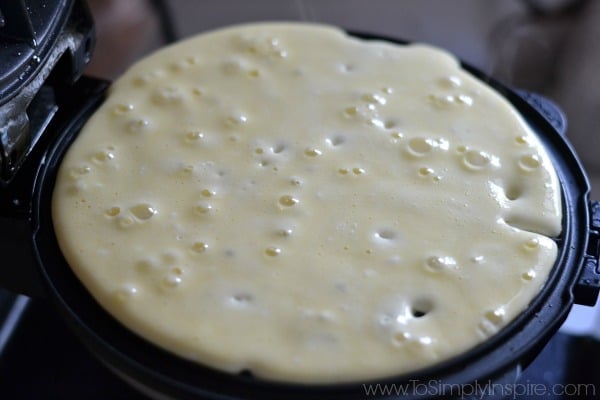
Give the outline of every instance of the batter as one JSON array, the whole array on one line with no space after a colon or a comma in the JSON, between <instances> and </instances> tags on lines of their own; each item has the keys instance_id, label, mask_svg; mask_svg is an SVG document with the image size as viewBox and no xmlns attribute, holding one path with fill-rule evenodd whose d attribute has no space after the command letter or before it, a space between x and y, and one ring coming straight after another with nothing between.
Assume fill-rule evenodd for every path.
<instances>
[{"instance_id":1,"label":"batter","mask_svg":"<svg viewBox=\"0 0 600 400\"><path fill-rule=\"evenodd\" d=\"M311 383L361 381L414 371L464 352L489 338L524 310L543 285L558 253L554 238L561 230L560 188L553 167L539 140L505 99L463 70L455 58L443 51L424 45L401 46L352 38L334 27L287 23L238 26L204 34L163 49L139 62L112 85L108 98L86 125L62 162L53 197L53 218L59 244L70 266L100 304L129 329L175 354L233 374L244 369L263 379Z\"/></svg>"}]
</instances>

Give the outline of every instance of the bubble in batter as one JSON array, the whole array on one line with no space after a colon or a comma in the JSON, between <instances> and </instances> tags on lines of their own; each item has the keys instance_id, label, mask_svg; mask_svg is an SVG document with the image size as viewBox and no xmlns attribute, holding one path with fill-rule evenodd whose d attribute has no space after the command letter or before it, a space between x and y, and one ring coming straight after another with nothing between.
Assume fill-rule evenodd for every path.
<instances>
[{"instance_id":1,"label":"bubble in batter","mask_svg":"<svg viewBox=\"0 0 600 400\"><path fill-rule=\"evenodd\" d=\"M196 215L206 215L213 211L213 207L210 203L203 201L204 202L200 202L195 205L194 204L193 210Z\"/></svg>"},{"instance_id":2,"label":"bubble in batter","mask_svg":"<svg viewBox=\"0 0 600 400\"><path fill-rule=\"evenodd\" d=\"M294 206L299 203L299 200L295 197L291 195L284 195L279 198L279 204L286 207L290 207Z\"/></svg>"},{"instance_id":3,"label":"bubble in batter","mask_svg":"<svg viewBox=\"0 0 600 400\"><path fill-rule=\"evenodd\" d=\"M541 166L541 161L538 155L536 154L529 154L531 155L526 155L521 157L519 160L518 164L522 171L530 172L533 171L537 169Z\"/></svg>"},{"instance_id":4,"label":"bubble in batter","mask_svg":"<svg viewBox=\"0 0 600 400\"><path fill-rule=\"evenodd\" d=\"M409 153L413 155L418 157L423 156L430 152L434 146L434 142L430 139L419 137L410 139L407 145L407 149Z\"/></svg>"},{"instance_id":5,"label":"bubble in batter","mask_svg":"<svg viewBox=\"0 0 600 400\"><path fill-rule=\"evenodd\" d=\"M207 251L209 246L208 245L208 244L202 241L197 241L193 243L191 247L194 252L199 253L203 253Z\"/></svg>"},{"instance_id":6,"label":"bubble in batter","mask_svg":"<svg viewBox=\"0 0 600 400\"><path fill-rule=\"evenodd\" d=\"M150 204L146 203L139 203L130 208L131 213L139 220L147 220L153 217L157 212L156 208Z\"/></svg>"},{"instance_id":7,"label":"bubble in batter","mask_svg":"<svg viewBox=\"0 0 600 400\"><path fill-rule=\"evenodd\" d=\"M131 133L137 133L141 132L145 130L149 127L150 124L148 120L141 118L137 118L139 119L133 119L127 122L127 131Z\"/></svg>"},{"instance_id":8,"label":"bubble in batter","mask_svg":"<svg viewBox=\"0 0 600 400\"><path fill-rule=\"evenodd\" d=\"M457 263L455 259L449 256L432 256L427 258L425 264L428 269L435 272L456 268L457 267Z\"/></svg>"},{"instance_id":9,"label":"bubble in batter","mask_svg":"<svg viewBox=\"0 0 600 400\"><path fill-rule=\"evenodd\" d=\"M491 163L492 157L487 153L483 151L473 150L469 150L465 152L463 159L463 163L468 169L473 170L480 170L484 168Z\"/></svg>"},{"instance_id":10,"label":"bubble in batter","mask_svg":"<svg viewBox=\"0 0 600 400\"><path fill-rule=\"evenodd\" d=\"M270 257L274 257L278 256L282 253L282 249L278 247L272 246L265 248L265 254Z\"/></svg>"},{"instance_id":11,"label":"bubble in batter","mask_svg":"<svg viewBox=\"0 0 600 400\"><path fill-rule=\"evenodd\" d=\"M116 206L112 206L114 207L111 207L105 211L105 215L109 217L115 217L119 215L121 211L120 207Z\"/></svg>"}]
</instances>

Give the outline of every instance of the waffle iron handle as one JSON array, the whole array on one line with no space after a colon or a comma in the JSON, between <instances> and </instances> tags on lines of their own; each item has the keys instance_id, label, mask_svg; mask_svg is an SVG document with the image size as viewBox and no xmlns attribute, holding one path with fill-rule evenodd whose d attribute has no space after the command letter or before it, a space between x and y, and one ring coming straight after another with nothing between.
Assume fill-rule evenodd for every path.
<instances>
[{"instance_id":1,"label":"waffle iron handle","mask_svg":"<svg viewBox=\"0 0 600 400\"><path fill-rule=\"evenodd\" d=\"M600 270L599 266L600 252L600 201L592 201L590 204L590 225L588 246L584 257L582 270L574 289L575 303L590 306L594 306L597 300L600 289Z\"/></svg>"}]
</instances>

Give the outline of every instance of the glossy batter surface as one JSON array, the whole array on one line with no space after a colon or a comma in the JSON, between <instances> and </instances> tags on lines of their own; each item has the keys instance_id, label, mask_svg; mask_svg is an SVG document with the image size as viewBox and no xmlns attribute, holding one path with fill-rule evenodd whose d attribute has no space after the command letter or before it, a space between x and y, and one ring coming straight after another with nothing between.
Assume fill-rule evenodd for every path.
<instances>
[{"instance_id":1,"label":"glossy batter surface","mask_svg":"<svg viewBox=\"0 0 600 400\"><path fill-rule=\"evenodd\" d=\"M261 24L235 27L202 35L157 52L134 66L113 85L105 103L89 121L63 160L53 198L53 216L60 247L73 270L100 304L131 330L176 354L231 373L246 369L266 379L306 382L358 381L412 371L465 351L491 336L527 307L544 283L558 253L553 239L561 228L560 190L553 168L539 141L505 100L462 70L450 54L424 45L399 46L350 38L335 28L298 24Z\"/></svg>"}]
</instances>

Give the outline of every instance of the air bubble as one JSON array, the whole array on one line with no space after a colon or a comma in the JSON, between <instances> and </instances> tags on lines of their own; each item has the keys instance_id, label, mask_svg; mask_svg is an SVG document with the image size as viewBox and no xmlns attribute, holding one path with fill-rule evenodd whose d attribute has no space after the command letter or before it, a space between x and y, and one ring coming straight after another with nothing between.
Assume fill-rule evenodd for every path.
<instances>
[{"instance_id":1,"label":"air bubble","mask_svg":"<svg viewBox=\"0 0 600 400\"><path fill-rule=\"evenodd\" d=\"M185 141L189 143L196 143L204 138L204 134L201 132L197 130L192 130L185 133Z\"/></svg>"},{"instance_id":2,"label":"air bubble","mask_svg":"<svg viewBox=\"0 0 600 400\"><path fill-rule=\"evenodd\" d=\"M254 296L252 294L248 293L237 293L231 297L231 300L235 303L239 305L244 305L250 303L254 300Z\"/></svg>"},{"instance_id":3,"label":"air bubble","mask_svg":"<svg viewBox=\"0 0 600 400\"><path fill-rule=\"evenodd\" d=\"M278 154L282 153L285 149L286 148L284 144L278 144L271 149L272 153L277 154Z\"/></svg>"},{"instance_id":4,"label":"air bubble","mask_svg":"<svg viewBox=\"0 0 600 400\"><path fill-rule=\"evenodd\" d=\"M456 97L456 101L459 103L469 106L473 105L474 101L473 98L467 95L461 94Z\"/></svg>"},{"instance_id":5,"label":"air bubble","mask_svg":"<svg viewBox=\"0 0 600 400\"><path fill-rule=\"evenodd\" d=\"M293 177L290 179L290 183L294 186L299 186L303 185L303 180L301 178L297 177Z\"/></svg>"},{"instance_id":6,"label":"air bubble","mask_svg":"<svg viewBox=\"0 0 600 400\"><path fill-rule=\"evenodd\" d=\"M284 58L287 56L287 52L280 47L279 39L274 38L264 40L252 39L245 39L243 45L243 49L250 54L256 56L279 58Z\"/></svg>"},{"instance_id":7,"label":"air bubble","mask_svg":"<svg viewBox=\"0 0 600 400\"><path fill-rule=\"evenodd\" d=\"M343 63L341 65L340 63L339 69L341 72L346 73L351 72L355 70L355 66L353 64Z\"/></svg>"},{"instance_id":8,"label":"air bubble","mask_svg":"<svg viewBox=\"0 0 600 400\"><path fill-rule=\"evenodd\" d=\"M306 148L304 154L310 157L314 157L322 155L322 154L321 150L314 148L308 148L307 150Z\"/></svg>"},{"instance_id":9,"label":"air bubble","mask_svg":"<svg viewBox=\"0 0 600 400\"><path fill-rule=\"evenodd\" d=\"M384 87L381 89L381 93L382 92L386 94L392 94L394 92L393 88L389 87Z\"/></svg>"},{"instance_id":10,"label":"air bubble","mask_svg":"<svg viewBox=\"0 0 600 400\"><path fill-rule=\"evenodd\" d=\"M541 161L539 156L534 154L530 155L526 155L520 158L519 162L518 163L519 167L524 171L532 171L540 167L541 165Z\"/></svg>"},{"instance_id":11,"label":"air bubble","mask_svg":"<svg viewBox=\"0 0 600 400\"><path fill-rule=\"evenodd\" d=\"M200 241L199 241L192 243L191 247L194 252L199 253L204 253L208 248L208 244L204 242Z\"/></svg>"},{"instance_id":12,"label":"air bubble","mask_svg":"<svg viewBox=\"0 0 600 400\"><path fill-rule=\"evenodd\" d=\"M179 276L183 275L184 272L182 268L178 267L174 267L172 268L171 268L170 272L175 275Z\"/></svg>"},{"instance_id":13,"label":"air bubble","mask_svg":"<svg viewBox=\"0 0 600 400\"><path fill-rule=\"evenodd\" d=\"M373 103L377 103L381 105L382 105L386 104L387 100L381 95L374 93L363 94L362 98L365 102L373 104Z\"/></svg>"},{"instance_id":14,"label":"air bubble","mask_svg":"<svg viewBox=\"0 0 600 400\"><path fill-rule=\"evenodd\" d=\"M458 105L471 106L474 102L473 98L469 96L464 94L454 95L435 95L431 94L428 98L430 102L434 105L439 108L446 108L451 106Z\"/></svg>"},{"instance_id":15,"label":"air bubble","mask_svg":"<svg viewBox=\"0 0 600 400\"><path fill-rule=\"evenodd\" d=\"M524 242L522 246L524 250L529 251L533 251L537 250L540 244L539 239L535 238L531 238Z\"/></svg>"},{"instance_id":16,"label":"air bubble","mask_svg":"<svg viewBox=\"0 0 600 400\"><path fill-rule=\"evenodd\" d=\"M428 153L433 149L434 145L433 141L430 139L423 138L417 137L419 138L414 138L409 141L407 145L407 150L412 154L416 156L422 156Z\"/></svg>"},{"instance_id":17,"label":"air bubble","mask_svg":"<svg viewBox=\"0 0 600 400\"><path fill-rule=\"evenodd\" d=\"M147 273L153 271L155 271L158 267L157 263L153 260L148 258L144 259L142 259L137 262L136 261L135 267L138 272L146 274Z\"/></svg>"},{"instance_id":18,"label":"air bubble","mask_svg":"<svg viewBox=\"0 0 600 400\"><path fill-rule=\"evenodd\" d=\"M396 239L398 235L397 232L391 229L382 229L378 231L377 231L375 235L379 238L386 240L392 240Z\"/></svg>"},{"instance_id":19,"label":"air bubble","mask_svg":"<svg viewBox=\"0 0 600 400\"><path fill-rule=\"evenodd\" d=\"M193 56L188 56L181 62L183 62L189 66L199 65L201 60L200 59L199 57Z\"/></svg>"},{"instance_id":20,"label":"air bubble","mask_svg":"<svg viewBox=\"0 0 600 400\"><path fill-rule=\"evenodd\" d=\"M503 307L496 308L498 309L487 311L485 314L485 319L492 323L493 325L498 326L502 324L504 322L505 318L505 311Z\"/></svg>"},{"instance_id":21,"label":"air bubble","mask_svg":"<svg viewBox=\"0 0 600 400\"><path fill-rule=\"evenodd\" d=\"M180 89L172 86L168 86L156 90L152 97L153 102L158 105L163 105L179 103L183 100L183 94Z\"/></svg>"},{"instance_id":22,"label":"air bubble","mask_svg":"<svg viewBox=\"0 0 600 400\"><path fill-rule=\"evenodd\" d=\"M127 123L127 131L131 133L137 133L145 129L149 126L149 122L147 120L143 119L134 119L136 120L132 120Z\"/></svg>"},{"instance_id":23,"label":"air bubble","mask_svg":"<svg viewBox=\"0 0 600 400\"><path fill-rule=\"evenodd\" d=\"M529 144L529 140L528 137L523 135L524 136L519 136L515 138L515 142L519 145L527 145Z\"/></svg>"},{"instance_id":24,"label":"air bubble","mask_svg":"<svg viewBox=\"0 0 600 400\"><path fill-rule=\"evenodd\" d=\"M477 256L472 256L470 259L473 263L478 264L482 264L485 262L485 258L483 255L479 255Z\"/></svg>"},{"instance_id":25,"label":"air bubble","mask_svg":"<svg viewBox=\"0 0 600 400\"><path fill-rule=\"evenodd\" d=\"M201 192L200 192L203 197L212 197L216 195L216 192L212 190L208 189L204 188L206 189L202 189Z\"/></svg>"},{"instance_id":26,"label":"air bubble","mask_svg":"<svg viewBox=\"0 0 600 400\"><path fill-rule=\"evenodd\" d=\"M119 227L124 228L128 228L134 225L135 224L135 220L130 216L124 216L118 219L118 223Z\"/></svg>"},{"instance_id":27,"label":"air bubble","mask_svg":"<svg viewBox=\"0 0 600 400\"><path fill-rule=\"evenodd\" d=\"M348 117L354 117L358 115L359 113L359 109L356 107L348 107L344 109L344 115Z\"/></svg>"},{"instance_id":28,"label":"air bubble","mask_svg":"<svg viewBox=\"0 0 600 400\"><path fill-rule=\"evenodd\" d=\"M352 170L353 174L358 175L362 175L366 173L366 170L364 168L360 167L354 167Z\"/></svg>"},{"instance_id":29,"label":"air bubble","mask_svg":"<svg viewBox=\"0 0 600 400\"><path fill-rule=\"evenodd\" d=\"M284 237L289 237L293 234L293 230L289 228L285 228L277 230L277 236Z\"/></svg>"},{"instance_id":30,"label":"air bubble","mask_svg":"<svg viewBox=\"0 0 600 400\"><path fill-rule=\"evenodd\" d=\"M230 60L222 63L221 68L224 73L231 75L239 73L242 69L242 66L240 62L236 60Z\"/></svg>"},{"instance_id":31,"label":"air bubble","mask_svg":"<svg viewBox=\"0 0 600 400\"><path fill-rule=\"evenodd\" d=\"M430 270L437 271L448 270L446 269L456 268L457 264L456 260L454 258L447 256L433 256L426 259L426 265Z\"/></svg>"},{"instance_id":32,"label":"air bubble","mask_svg":"<svg viewBox=\"0 0 600 400\"><path fill-rule=\"evenodd\" d=\"M114 153L113 153L109 151L101 151L97 153L93 156L93 160L97 162L102 163L106 161L114 159L115 157Z\"/></svg>"},{"instance_id":33,"label":"air bubble","mask_svg":"<svg viewBox=\"0 0 600 400\"><path fill-rule=\"evenodd\" d=\"M471 150L467 150L463 157L463 164L468 168L474 170L479 170L484 168L491 163L491 156L483 151Z\"/></svg>"},{"instance_id":34,"label":"air bubble","mask_svg":"<svg viewBox=\"0 0 600 400\"><path fill-rule=\"evenodd\" d=\"M395 345L401 345L410 341L412 337L410 333L402 331L398 331L393 334L392 339L392 340Z\"/></svg>"},{"instance_id":35,"label":"air bubble","mask_svg":"<svg viewBox=\"0 0 600 400\"><path fill-rule=\"evenodd\" d=\"M138 293L138 289L136 287L132 286L127 286L120 288L115 291L114 296L118 302L124 302L129 300L134 297Z\"/></svg>"},{"instance_id":36,"label":"air bubble","mask_svg":"<svg viewBox=\"0 0 600 400\"><path fill-rule=\"evenodd\" d=\"M212 205L206 202L201 202L197 204L193 207L193 209L194 213L198 215L205 215L212 211L213 208Z\"/></svg>"},{"instance_id":37,"label":"air bubble","mask_svg":"<svg viewBox=\"0 0 600 400\"><path fill-rule=\"evenodd\" d=\"M274 257L280 255L282 250L280 248L276 247L269 247L265 249L265 254L270 257Z\"/></svg>"},{"instance_id":38,"label":"air bubble","mask_svg":"<svg viewBox=\"0 0 600 400\"><path fill-rule=\"evenodd\" d=\"M169 68L171 72L175 73L179 73L184 67L183 63L179 62L174 62L170 64L169 64L168 68Z\"/></svg>"},{"instance_id":39,"label":"air bubble","mask_svg":"<svg viewBox=\"0 0 600 400\"><path fill-rule=\"evenodd\" d=\"M279 198L279 204L286 207L290 207L295 205L300 202L299 201L298 199L290 195L284 195Z\"/></svg>"},{"instance_id":40,"label":"air bubble","mask_svg":"<svg viewBox=\"0 0 600 400\"><path fill-rule=\"evenodd\" d=\"M416 318L421 318L425 316L430 313L433 309L433 302L428 299L419 299L414 301L410 309L411 315Z\"/></svg>"},{"instance_id":41,"label":"air bubble","mask_svg":"<svg viewBox=\"0 0 600 400\"><path fill-rule=\"evenodd\" d=\"M345 137L338 135L339 136L334 136L326 139L327 144L334 147L341 145L346 141Z\"/></svg>"},{"instance_id":42,"label":"air bubble","mask_svg":"<svg viewBox=\"0 0 600 400\"><path fill-rule=\"evenodd\" d=\"M454 104L455 100L454 96L450 95L436 95L432 94L428 96L428 101L429 99L430 103L439 108L445 108L450 106Z\"/></svg>"},{"instance_id":43,"label":"air bubble","mask_svg":"<svg viewBox=\"0 0 600 400\"><path fill-rule=\"evenodd\" d=\"M113 114L118 115L123 115L133 111L134 107L132 104L118 104L113 107Z\"/></svg>"},{"instance_id":44,"label":"air bubble","mask_svg":"<svg viewBox=\"0 0 600 400\"><path fill-rule=\"evenodd\" d=\"M226 125L230 127L234 127L242 125L248 122L248 118L245 114L239 113L237 113L226 117L224 121Z\"/></svg>"},{"instance_id":45,"label":"air bubble","mask_svg":"<svg viewBox=\"0 0 600 400\"><path fill-rule=\"evenodd\" d=\"M398 125L396 121L391 119L388 119L384 121L384 128L389 130L394 128Z\"/></svg>"},{"instance_id":46,"label":"air bubble","mask_svg":"<svg viewBox=\"0 0 600 400\"><path fill-rule=\"evenodd\" d=\"M455 76L449 76L443 78L439 80L439 86L443 88L455 88L459 87L463 84L462 83L459 77Z\"/></svg>"},{"instance_id":47,"label":"air bubble","mask_svg":"<svg viewBox=\"0 0 600 400\"><path fill-rule=\"evenodd\" d=\"M120 207L115 206L110 208L105 211L105 215L109 217L115 217L119 215L121 211Z\"/></svg>"},{"instance_id":48,"label":"air bubble","mask_svg":"<svg viewBox=\"0 0 600 400\"><path fill-rule=\"evenodd\" d=\"M145 203L139 203L129 209L135 217L140 220L147 220L154 216L157 212L156 208L149 204Z\"/></svg>"},{"instance_id":49,"label":"air bubble","mask_svg":"<svg viewBox=\"0 0 600 400\"><path fill-rule=\"evenodd\" d=\"M343 175L347 175L349 173L349 169L347 168L339 168L338 171L339 174Z\"/></svg>"},{"instance_id":50,"label":"air bubble","mask_svg":"<svg viewBox=\"0 0 600 400\"><path fill-rule=\"evenodd\" d=\"M418 170L419 175L423 177L429 176L434 174L435 171L431 168L427 167L423 167Z\"/></svg>"},{"instance_id":51,"label":"air bubble","mask_svg":"<svg viewBox=\"0 0 600 400\"><path fill-rule=\"evenodd\" d=\"M417 343L422 346L428 346L432 344L433 343L433 339L431 337L425 336L423 336L418 338Z\"/></svg>"},{"instance_id":52,"label":"air bubble","mask_svg":"<svg viewBox=\"0 0 600 400\"><path fill-rule=\"evenodd\" d=\"M182 278L180 276L173 274L169 274L165 275L161 281L161 282L164 287L171 288L175 288L179 286L182 282Z\"/></svg>"},{"instance_id":53,"label":"air bubble","mask_svg":"<svg viewBox=\"0 0 600 400\"><path fill-rule=\"evenodd\" d=\"M182 165L180 169L181 175L185 176L189 176L193 173L195 168L194 165L190 164L184 164L186 165Z\"/></svg>"},{"instance_id":54,"label":"air bubble","mask_svg":"<svg viewBox=\"0 0 600 400\"><path fill-rule=\"evenodd\" d=\"M367 122L372 125L382 129L385 128L385 122L378 118L372 118Z\"/></svg>"},{"instance_id":55,"label":"air bubble","mask_svg":"<svg viewBox=\"0 0 600 400\"><path fill-rule=\"evenodd\" d=\"M498 309L492 310L486 312L478 325L478 327L481 333L486 336L490 336L496 333L503 324L505 320L505 311L503 307L499 307Z\"/></svg>"},{"instance_id":56,"label":"air bubble","mask_svg":"<svg viewBox=\"0 0 600 400\"><path fill-rule=\"evenodd\" d=\"M509 186L509 187L505 189L505 195L507 199L513 201L519 198L522 194L522 189L518 186Z\"/></svg>"},{"instance_id":57,"label":"air bubble","mask_svg":"<svg viewBox=\"0 0 600 400\"><path fill-rule=\"evenodd\" d=\"M196 57L190 56L183 59L182 59L175 63L171 64L171 68L174 72L178 72L182 70L186 69L199 64L200 63L200 59Z\"/></svg>"},{"instance_id":58,"label":"air bubble","mask_svg":"<svg viewBox=\"0 0 600 400\"><path fill-rule=\"evenodd\" d=\"M537 275L535 270L528 270L521 275L522 279L526 281L530 281L534 279L536 276Z\"/></svg>"},{"instance_id":59,"label":"air bubble","mask_svg":"<svg viewBox=\"0 0 600 400\"><path fill-rule=\"evenodd\" d=\"M72 168L69 170L69 174L70 178L74 180L79 178L84 175L89 174L92 170L90 166L84 165L82 166Z\"/></svg>"}]
</instances>

